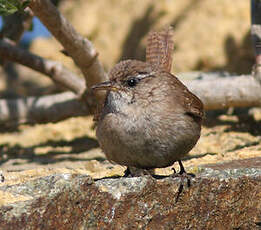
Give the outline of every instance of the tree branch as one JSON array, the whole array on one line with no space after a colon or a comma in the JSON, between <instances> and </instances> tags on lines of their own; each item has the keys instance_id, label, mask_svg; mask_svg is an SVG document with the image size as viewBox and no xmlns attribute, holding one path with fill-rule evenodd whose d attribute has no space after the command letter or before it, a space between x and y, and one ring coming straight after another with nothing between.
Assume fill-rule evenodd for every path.
<instances>
[{"instance_id":1,"label":"tree branch","mask_svg":"<svg viewBox=\"0 0 261 230\"><path fill-rule=\"evenodd\" d=\"M48 29L58 41L62 44L64 48L73 59L83 73L86 80L87 87L89 88L93 85L100 82L107 80L107 76L101 64L97 58L98 55L91 42L87 39L78 34L73 27L49 0L31 0L29 6L35 14ZM104 96L104 92L96 95L98 99L102 99Z\"/></svg>"},{"instance_id":2,"label":"tree branch","mask_svg":"<svg viewBox=\"0 0 261 230\"><path fill-rule=\"evenodd\" d=\"M91 113L72 91L59 94L39 97L30 97L22 99L0 100L0 124L9 125L16 125L22 123L27 123L32 124L39 123L56 122L71 117L86 115ZM85 76L86 84L89 87L97 83L107 80L107 76L97 58L97 53L90 41L82 37L77 33L69 22L63 17L52 3L48 0L31 0L29 6L36 15L63 46L66 51L73 59ZM236 76L222 77L220 76L214 77L205 73L205 78L185 82L185 85L203 101L206 110L221 109L232 107L244 107L261 106L261 87L253 76ZM10 60L18 62L43 73L49 76L56 82L60 83L74 92L81 95L83 100L88 104L88 100L92 100L92 96L87 97L85 84L78 78L59 64L53 61L47 60L11 45L6 40L0 42L0 56ZM257 64L258 64L260 52L259 47L255 41ZM254 29L252 31L259 36L260 28L260 24L258 30ZM252 0L252 2L260 4L260 0ZM102 99L104 94L100 94L97 99Z\"/></svg>"},{"instance_id":3,"label":"tree branch","mask_svg":"<svg viewBox=\"0 0 261 230\"><path fill-rule=\"evenodd\" d=\"M33 54L28 51L13 45L11 41L7 39L3 39L5 40L0 40L0 56L4 59L24 65L32 69L42 73L50 77L54 82L59 84L79 95L83 93L85 89L85 85L83 80L78 77L59 63L51 60L47 60L39 56Z\"/></svg>"},{"instance_id":4,"label":"tree branch","mask_svg":"<svg viewBox=\"0 0 261 230\"><path fill-rule=\"evenodd\" d=\"M27 123L28 124L36 124L40 123L57 122L63 120L67 118L72 117L87 115L89 114L89 112L84 104L78 99L74 93L70 92L65 92L59 94L37 97L32 97L15 99L11 99L7 100L3 99L0 100L0 125L9 126L16 126L19 124Z\"/></svg>"},{"instance_id":5,"label":"tree branch","mask_svg":"<svg viewBox=\"0 0 261 230\"><path fill-rule=\"evenodd\" d=\"M3 16L3 26L2 30L0 34L0 37L5 37L10 39L17 43L19 42L24 32L28 30L30 27L32 23L33 14L31 10L29 9L25 9L24 12L20 12L20 11L13 14L7 16Z\"/></svg>"},{"instance_id":6,"label":"tree branch","mask_svg":"<svg viewBox=\"0 0 261 230\"><path fill-rule=\"evenodd\" d=\"M29 30L32 24L33 13L32 13L31 9L28 8L23 11L19 11L13 14L7 16L3 16L2 18L3 22L3 26L1 31L0 33L0 37L1 39L6 38L11 39L14 43L18 43L21 39L25 31ZM0 63L3 67L3 69L7 75L6 83L8 88L13 88L13 85L16 84L18 76L13 64L8 62L1 58Z\"/></svg>"},{"instance_id":7,"label":"tree branch","mask_svg":"<svg viewBox=\"0 0 261 230\"><path fill-rule=\"evenodd\" d=\"M38 97L29 97L24 99L0 100L0 125L16 125L22 123L27 123L32 124L41 123L56 122L67 118L72 117L90 114L90 111L86 109L85 104L78 100L76 95L70 92L66 92L61 94ZM184 81L185 85L203 101L206 110L222 109L232 107L244 107L261 106L261 86L257 84L255 78L251 76L217 77L214 77L210 74L204 74L205 78L189 81Z\"/></svg>"},{"instance_id":8,"label":"tree branch","mask_svg":"<svg viewBox=\"0 0 261 230\"><path fill-rule=\"evenodd\" d=\"M205 73L206 78L190 81L184 82L187 87L201 99L204 105L205 110L209 110L222 109L232 107L246 107L261 106L261 85L257 83L256 79L252 75L244 76L214 77Z\"/></svg>"}]
</instances>

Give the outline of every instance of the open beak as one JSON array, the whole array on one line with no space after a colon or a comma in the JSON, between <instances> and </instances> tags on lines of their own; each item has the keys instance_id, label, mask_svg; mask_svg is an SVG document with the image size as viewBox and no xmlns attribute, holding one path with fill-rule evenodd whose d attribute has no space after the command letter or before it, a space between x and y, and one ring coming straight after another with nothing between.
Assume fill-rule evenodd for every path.
<instances>
[{"instance_id":1,"label":"open beak","mask_svg":"<svg viewBox=\"0 0 261 230\"><path fill-rule=\"evenodd\" d=\"M93 90L108 90L117 91L120 89L116 87L115 87L111 81L107 81L105 82L99 83L95 85L94 85L90 88Z\"/></svg>"}]
</instances>

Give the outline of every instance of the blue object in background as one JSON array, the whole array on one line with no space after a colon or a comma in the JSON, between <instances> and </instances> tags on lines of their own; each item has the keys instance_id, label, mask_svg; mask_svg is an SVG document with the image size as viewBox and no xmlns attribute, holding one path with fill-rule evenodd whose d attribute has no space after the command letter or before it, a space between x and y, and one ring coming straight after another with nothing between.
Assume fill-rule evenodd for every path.
<instances>
[{"instance_id":1,"label":"blue object in background","mask_svg":"<svg viewBox=\"0 0 261 230\"><path fill-rule=\"evenodd\" d=\"M26 31L23 36L20 43L24 46L28 46L27 47L30 45L31 41L38 37L50 37L51 35L49 31L46 28L40 21L37 17L33 17L33 30L31 31ZM0 28L2 28L2 17L0 17Z\"/></svg>"},{"instance_id":2,"label":"blue object in background","mask_svg":"<svg viewBox=\"0 0 261 230\"><path fill-rule=\"evenodd\" d=\"M31 43L31 41L38 37L50 37L51 35L49 31L46 28L40 21L37 17L34 17L33 20L33 30L31 31L26 31L23 36L21 40L21 43L27 45Z\"/></svg>"}]
</instances>

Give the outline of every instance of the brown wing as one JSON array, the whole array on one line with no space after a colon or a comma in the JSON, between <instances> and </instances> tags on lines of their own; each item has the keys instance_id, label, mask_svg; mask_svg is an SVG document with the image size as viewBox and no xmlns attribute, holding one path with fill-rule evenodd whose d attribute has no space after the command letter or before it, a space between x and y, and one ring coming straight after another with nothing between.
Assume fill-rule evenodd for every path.
<instances>
[{"instance_id":1,"label":"brown wing","mask_svg":"<svg viewBox=\"0 0 261 230\"><path fill-rule=\"evenodd\" d=\"M189 94L186 96L184 97L188 98L186 102L185 107L187 111L187 115L188 114L196 118L200 118L200 120L203 119L204 115L204 111L203 104L199 98L189 91Z\"/></svg>"},{"instance_id":2,"label":"brown wing","mask_svg":"<svg viewBox=\"0 0 261 230\"><path fill-rule=\"evenodd\" d=\"M173 92L172 92L176 100L176 102L178 101L182 106L183 109L184 107L184 112L189 115L198 120L202 120L204 116L204 108L203 104L200 99L189 90L177 77L169 73L164 73L172 80L168 82L172 82Z\"/></svg>"},{"instance_id":3,"label":"brown wing","mask_svg":"<svg viewBox=\"0 0 261 230\"><path fill-rule=\"evenodd\" d=\"M166 27L165 29L159 32L157 32L153 31L149 33L147 42L146 53L146 62L150 63L153 67L157 69L161 69L167 72L171 72L172 58L173 54L174 44L172 37L173 37L173 32L172 27Z\"/></svg>"}]
</instances>

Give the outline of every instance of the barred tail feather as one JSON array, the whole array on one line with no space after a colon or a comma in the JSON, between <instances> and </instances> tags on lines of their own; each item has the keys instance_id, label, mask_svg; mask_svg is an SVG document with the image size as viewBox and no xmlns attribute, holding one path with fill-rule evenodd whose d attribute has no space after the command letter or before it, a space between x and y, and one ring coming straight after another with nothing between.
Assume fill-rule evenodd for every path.
<instances>
[{"instance_id":1,"label":"barred tail feather","mask_svg":"<svg viewBox=\"0 0 261 230\"><path fill-rule=\"evenodd\" d=\"M153 31L149 33L147 42L146 55L146 62L150 63L154 68L159 68L167 72L170 72L171 70L172 61L174 45L173 39L173 32L172 27L168 27L163 30L159 32L157 32Z\"/></svg>"}]
</instances>

